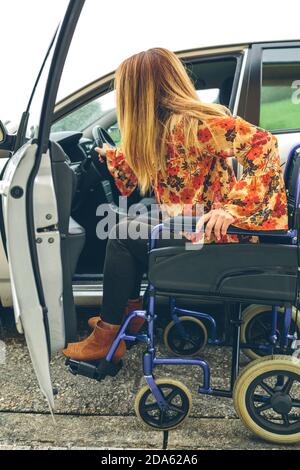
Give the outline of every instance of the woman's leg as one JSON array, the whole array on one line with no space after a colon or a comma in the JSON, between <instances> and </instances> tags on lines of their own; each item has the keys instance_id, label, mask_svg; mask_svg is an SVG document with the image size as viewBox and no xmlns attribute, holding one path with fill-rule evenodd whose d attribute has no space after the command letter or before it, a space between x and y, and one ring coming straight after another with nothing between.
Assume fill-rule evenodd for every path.
<instances>
[{"instance_id":1,"label":"woman's leg","mask_svg":"<svg viewBox=\"0 0 300 470\"><path fill-rule=\"evenodd\" d=\"M95 360L103 358L106 356L123 320L124 312L129 298L139 292L141 273L147 270L148 260L148 237L153 227L147 223L143 223L135 219L123 221L117 225L111 234L108 242L104 270L104 288L101 318L97 323L93 332L89 337L78 343L72 343L63 351L66 356L79 360ZM119 361L124 354L126 349L124 341L121 341L119 346L115 354L114 361ZM174 240L159 240L159 246L174 245L185 243L184 239ZM130 327L133 321L138 319L138 317L130 322Z\"/></svg>"},{"instance_id":2,"label":"woman's leg","mask_svg":"<svg viewBox=\"0 0 300 470\"><path fill-rule=\"evenodd\" d=\"M151 226L134 220L130 220L119 223L111 234L107 245L104 269L103 300L102 305L101 318L106 322L117 325L121 324L123 317L125 308L129 299L137 299L139 295L142 276L147 269L148 257L148 236L151 230ZM137 233L138 228L143 224L143 238L132 239L129 233Z\"/></svg>"},{"instance_id":3,"label":"woman's leg","mask_svg":"<svg viewBox=\"0 0 300 470\"><path fill-rule=\"evenodd\" d=\"M86 361L103 359L106 356L113 341L117 334L124 315L124 311L128 300L133 293L138 291L142 271L147 269L148 252L147 245L148 239L147 235L151 232L151 226L143 224L143 233L144 237L135 239L130 236L131 233L136 233L137 226L135 221L124 221L117 225L115 229L110 236L107 247L104 271L104 291L101 318L97 323L93 332L89 337L82 341L77 343L71 343L63 352L66 356L76 360ZM126 348L124 341L121 341L114 357L114 361L117 362L121 359L125 352Z\"/></svg>"}]
</instances>

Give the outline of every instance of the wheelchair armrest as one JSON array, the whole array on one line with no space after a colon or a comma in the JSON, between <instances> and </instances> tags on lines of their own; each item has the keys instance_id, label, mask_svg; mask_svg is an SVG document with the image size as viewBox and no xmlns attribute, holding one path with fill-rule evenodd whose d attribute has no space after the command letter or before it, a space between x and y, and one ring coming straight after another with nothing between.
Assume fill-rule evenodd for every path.
<instances>
[{"instance_id":1,"label":"wheelchair armrest","mask_svg":"<svg viewBox=\"0 0 300 470\"><path fill-rule=\"evenodd\" d=\"M249 236L284 236L288 235L289 237L289 231L285 230L247 230L232 226L229 226L227 232L229 234L234 234L238 235L239 234Z\"/></svg>"},{"instance_id":2,"label":"wheelchair armrest","mask_svg":"<svg viewBox=\"0 0 300 470\"><path fill-rule=\"evenodd\" d=\"M163 228L169 230L173 231L177 231L194 232L196 229L196 224L199 219L195 217L189 216L178 216L176 217L167 219L163 223ZM292 236L290 231L282 230L249 230L241 229L232 225L228 227L227 233L234 235L257 236Z\"/></svg>"}]
</instances>

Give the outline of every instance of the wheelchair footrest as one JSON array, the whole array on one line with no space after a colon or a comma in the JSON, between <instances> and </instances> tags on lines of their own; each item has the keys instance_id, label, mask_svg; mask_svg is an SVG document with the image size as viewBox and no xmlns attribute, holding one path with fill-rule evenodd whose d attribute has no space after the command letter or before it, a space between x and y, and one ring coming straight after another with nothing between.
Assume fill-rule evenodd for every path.
<instances>
[{"instance_id":1,"label":"wheelchair footrest","mask_svg":"<svg viewBox=\"0 0 300 470\"><path fill-rule=\"evenodd\" d=\"M95 380L100 381L104 379L108 376L114 377L119 372L123 365L122 361L116 364L106 361L106 359L102 359L98 361L94 361L88 362L78 361L71 359L67 359L65 364L69 367L69 371L74 375L79 375L87 377Z\"/></svg>"}]
</instances>

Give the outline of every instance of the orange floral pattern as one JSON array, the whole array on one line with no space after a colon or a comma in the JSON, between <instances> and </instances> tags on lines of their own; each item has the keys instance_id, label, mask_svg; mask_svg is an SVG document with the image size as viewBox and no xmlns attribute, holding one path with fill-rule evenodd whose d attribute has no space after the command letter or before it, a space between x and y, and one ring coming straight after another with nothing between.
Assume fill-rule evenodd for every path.
<instances>
[{"instance_id":1,"label":"orange floral pattern","mask_svg":"<svg viewBox=\"0 0 300 470\"><path fill-rule=\"evenodd\" d=\"M168 139L167 166L166 175L158 174L158 184L154 189L158 201L166 207L176 204L179 208L178 212L183 209L184 204L203 204L205 213L214 208L222 207L235 217L234 226L245 229L271 230L288 228L286 193L280 163L277 140L272 134L249 123L239 117L226 116L208 119L204 122L199 121L198 140L200 144L200 152L194 147L184 148L184 137L182 123L174 127ZM107 151L107 162L109 170L114 177L118 188L123 195L130 195L138 183L120 148ZM231 157L235 157L243 168L243 175L237 180L232 169ZM238 241L237 237L230 236L220 241Z\"/></svg>"}]
</instances>

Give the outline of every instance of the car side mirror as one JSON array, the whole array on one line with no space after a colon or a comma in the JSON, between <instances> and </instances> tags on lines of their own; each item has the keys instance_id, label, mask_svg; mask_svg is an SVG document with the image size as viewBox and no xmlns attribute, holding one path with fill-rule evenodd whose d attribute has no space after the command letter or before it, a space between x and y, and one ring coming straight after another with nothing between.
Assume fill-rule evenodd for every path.
<instances>
[{"instance_id":1,"label":"car side mirror","mask_svg":"<svg viewBox=\"0 0 300 470\"><path fill-rule=\"evenodd\" d=\"M7 152L13 152L15 147L16 139L16 134L9 134L7 129L4 123L0 120L0 159L4 156L8 156Z\"/></svg>"},{"instance_id":2,"label":"car side mirror","mask_svg":"<svg viewBox=\"0 0 300 470\"><path fill-rule=\"evenodd\" d=\"M0 123L0 143L6 142L5 141L7 137L7 131L5 126L1 120Z\"/></svg>"}]
</instances>

